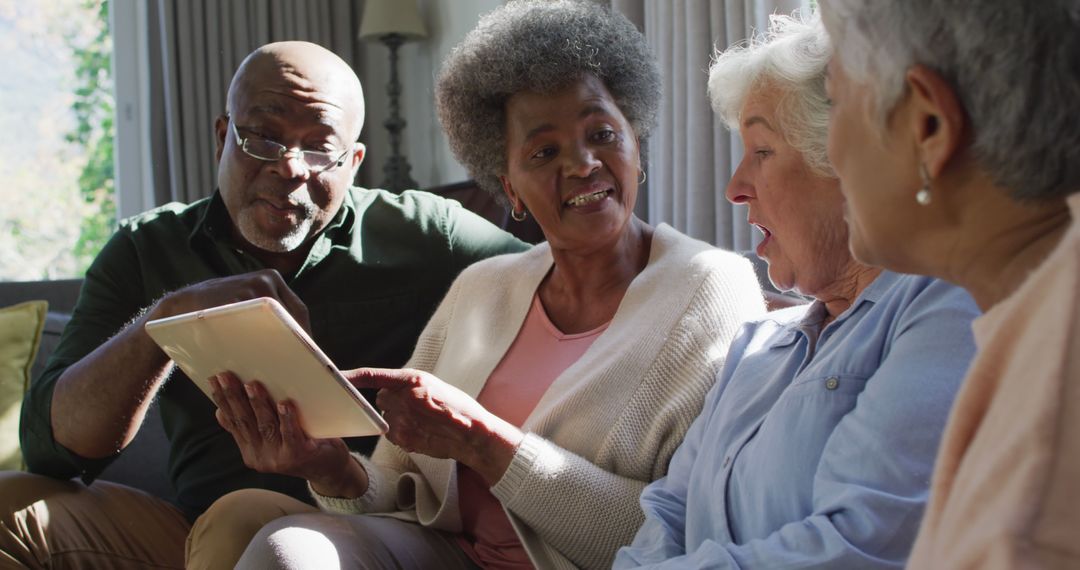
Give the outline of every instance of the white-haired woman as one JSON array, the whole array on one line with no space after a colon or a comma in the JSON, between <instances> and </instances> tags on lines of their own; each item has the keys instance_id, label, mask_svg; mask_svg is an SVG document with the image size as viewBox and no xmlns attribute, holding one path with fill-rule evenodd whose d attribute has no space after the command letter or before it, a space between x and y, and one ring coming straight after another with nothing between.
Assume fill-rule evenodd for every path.
<instances>
[{"instance_id":1,"label":"white-haired woman","mask_svg":"<svg viewBox=\"0 0 1080 570\"><path fill-rule=\"evenodd\" d=\"M422 333L408 370L363 370L347 373L356 383L381 389L377 400L391 428L370 458L351 458L343 446L308 440L296 427L294 414L279 420L273 404L255 387L254 411L239 384L232 381L218 398L224 421L231 413L248 414L241 424L270 426L274 440L267 446L257 434L239 443L256 468L305 475L325 513L298 514L270 523L254 537L240 561L240 568L305 567L486 568L606 568L642 522L636 500L644 486L664 474L671 456L699 410L740 322L764 313L760 289L748 261L662 226L654 228L632 215L642 166L639 143L652 128L660 98L658 72L641 33L624 17L589 1L511 1L486 16L445 61L436 92L440 119L455 152L484 189L505 195L515 217L534 216L548 241L523 254L497 257L464 270ZM266 495L254 491L227 496L206 515L208 532L250 537L251 507Z\"/></svg>"},{"instance_id":2,"label":"white-haired woman","mask_svg":"<svg viewBox=\"0 0 1080 570\"><path fill-rule=\"evenodd\" d=\"M915 568L1076 568L1080 566L1080 231L1080 124L1076 107L1080 96L1080 5L1074 0L990 0L979 2L821 0L822 14L836 49L830 68L829 88L833 101L829 151L848 203L853 251L858 259L901 271L939 276L967 289L986 313L974 325L979 349L951 416L934 475L931 500L910 563Z\"/></svg>"},{"instance_id":3,"label":"white-haired woman","mask_svg":"<svg viewBox=\"0 0 1080 570\"><path fill-rule=\"evenodd\" d=\"M632 545L619 551L615 567L728 568L895 568L905 563L927 498L934 456L950 405L974 349L969 327L978 310L964 290L931 278L895 274L859 263L849 253L842 196L826 157L828 103L822 85L830 46L816 18L773 17L768 33L747 46L721 52L710 70L709 91L716 111L743 136L744 156L726 191L731 201L748 205L748 219L766 235L756 251L769 262L769 279L780 289L793 289L816 300L808 306L786 309L746 325L735 340L703 410L673 458L667 476L647 487L640 500L647 519Z\"/></svg>"}]
</instances>

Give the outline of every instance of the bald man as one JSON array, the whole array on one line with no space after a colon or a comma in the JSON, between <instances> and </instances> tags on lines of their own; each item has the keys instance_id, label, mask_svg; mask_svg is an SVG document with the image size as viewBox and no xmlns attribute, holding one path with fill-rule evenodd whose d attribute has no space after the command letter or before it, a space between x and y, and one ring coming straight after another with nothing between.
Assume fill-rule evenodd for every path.
<instances>
[{"instance_id":1,"label":"bald man","mask_svg":"<svg viewBox=\"0 0 1080 570\"><path fill-rule=\"evenodd\" d=\"M124 221L87 272L80 298L58 348L24 400L20 434L23 452L31 473L0 473L0 562L36 567L183 568L184 543L192 521L220 496L239 488L264 488L310 502L303 480L254 472L246 467L232 437L216 422L214 404L181 374L143 331L146 321L259 296L274 297L311 330L316 343L342 368L362 366L399 367L406 361L424 324L459 271L479 259L524 249L526 245L452 202L421 192L392 193L351 187L366 150L358 141L364 117L363 89L353 70L335 54L308 42L281 42L259 48L244 60L230 84L226 112L215 120L218 188L210 197L188 205L169 204ZM158 399L170 446L170 475L177 492L177 505L119 485L93 480L135 437L152 400ZM375 441L364 439L349 442L356 451L369 452Z\"/></svg>"}]
</instances>

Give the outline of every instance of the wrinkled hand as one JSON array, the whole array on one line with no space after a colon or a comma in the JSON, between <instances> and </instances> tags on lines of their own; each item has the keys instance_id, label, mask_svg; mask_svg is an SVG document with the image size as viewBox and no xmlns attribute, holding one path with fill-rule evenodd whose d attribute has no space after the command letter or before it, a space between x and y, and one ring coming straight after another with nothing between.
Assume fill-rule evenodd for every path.
<instances>
[{"instance_id":1,"label":"wrinkled hand","mask_svg":"<svg viewBox=\"0 0 1080 570\"><path fill-rule=\"evenodd\" d=\"M221 426L234 437L246 466L259 472L281 474L306 479L324 496L361 496L366 489L367 479L362 467L352 459L343 440L339 438L323 439L311 439L301 428L297 407L289 400L275 404L264 387L257 381L244 384L233 374L227 372L210 378L213 400L217 406L216 418Z\"/></svg>"},{"instance_id":2,"label":"wrinkled hand","mask_svg":"<svg viewBox=\"0 0 1080 570\"><path fill-rule=\"evenodd\" d=\"M476 470L491 486L498 481L509 465L523 436L517 428L488 411L475 400L457 388L426 372L408 369L386 369L363 368L344 372L345 377L358 388L379 388L376 402L389 426L386 436L391 442L407 451L421 453L432 457L454 459Z\"/></svg>"},{"instance_id":3,"label":"wrinkled hand","mask_svg":"<svg viewBox=\"0 0 1080 570\"><path fill-rule=\"evenodd\" d=\"M291 290L277 271L272 269L266 269L249 273L209 280L191 285L168 294L154 305L148 313L148 319L162 318L222 305L262 297L270 297L279 301L282 305L304 329L310 333L310 323L307 308L295 293Z\"/></svg>"}]
</instances>

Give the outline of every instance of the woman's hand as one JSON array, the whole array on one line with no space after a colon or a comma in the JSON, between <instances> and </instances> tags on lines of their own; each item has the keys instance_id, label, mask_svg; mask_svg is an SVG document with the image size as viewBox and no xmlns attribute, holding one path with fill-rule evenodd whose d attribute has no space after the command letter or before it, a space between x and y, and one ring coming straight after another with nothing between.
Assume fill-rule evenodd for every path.
<instances>
[{"instance_id":1,"label":"woman's hand","mask_svg":"<svg viewBox=\"0 0 1080 570\"><path fill-rule=\"evenodd\" d=\"M450 458L468 466L482 476L489 485L497 483L509 465L523 436L520 430L489 412L475 400L457 388L426 372L415 370L361 368L343 373L357 388L378 388L377 404L389 426L386 438L405 450L439 458Z\"/></svg>"},{"instance_id":2,"label":"woman's hand","mask_svg":"<svg viewBox=\"0 0 1080 570\"><path fill-rule=\"evenodd\" d=\"M349 451L342 439L312 439L301 429L297 409L292 401L288 400L275 404L263 386L257 380L244 385L235 375L226 372L210 379L213 399L218 408L216 415L219 424L233 436L240 450L246 466L259 472L281 474L307 479L315 490L325 496L356 498L362 495L367 489L367 477L363 467L350 456Z\"/></svg>"}]
</instances>

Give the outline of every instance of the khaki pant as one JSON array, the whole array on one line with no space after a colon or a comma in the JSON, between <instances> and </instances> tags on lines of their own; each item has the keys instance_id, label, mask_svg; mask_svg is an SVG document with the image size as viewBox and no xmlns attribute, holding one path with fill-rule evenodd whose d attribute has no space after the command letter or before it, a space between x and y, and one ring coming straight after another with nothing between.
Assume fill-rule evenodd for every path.
<instances>
[{"instance_id":1,"label":"khaki pant","mask_svg":"<svg viewBox=\"0 0 1080 570\"><path fill-rule=\"evenodd\" d=\"M0 568L99 569L184 569L186 543L187 567L197 569L232 568L255 537L244 559L250 568L301 567L320 568L328 555L341 562L341 567L370 568L476 568L449 535L400 521L378 517L329 515L290 497L270 491L251 489L234 492L221 498L191 526L175 506L135 489L99 480L90 486L21 472L0 472Z\"/></svg>"},{"instance_id":2,"label":"khaki pant","mask_svg":"<svg viewBox=\"0 0 1080 570\"><path fill-rule=\"evenodd\" d=\"M129 569L184 568L184 544L189 528L188 522L179 510L167 502L131 488L98 480L89 487L75 481L63 481L22 472L0 472L0 568L101 569Z\"/></svg>"},{"instance_id":3,"label":"khaki pant","mask_svg":"<svg viewBox=\"0 0 1080 570\"><path fill-rule=\"evenodd\" d=\"M266 491L251 491L260 499L253 502L234 501L244 493L233 494L234 500L221 500L192 527L178 509L167 502L132 488L98 480L90 486L21 472L0 472L0 568L101 569L180 569L185 567L185 545L187 541L188 567L200 569L233 568L250 539L267 522L288 514L318 511L313 507L281 494ZM224 532L214 532L219 525Z\"/></svg>"},{"instance_id":4,"label":"khaki pant","mask_svg":"<svg viewBox=\"0 0 1080 570\"><path fill-rule=\"evenodd\" d=\"M195 523L188 542L188 563L190 568L251 568L255 569L292 568L332 569L339 568L420 570L433 568L470 570L477 568L457 545L453 535L425 528L417 524L383 517L323 513L311 506L286 496L265 490L248 489L231 493L218 500Z\"/></svg>"},{"instance_id":5,"label":"khaki pant","mask_svg":"<svg viewBox=\"0 0 1080 570\"><path fill-rule=\"evenodd\" d=\"M214 502L208 510L196 520L188 536L186 557L189 570L199 570L221 568L233 568L252 539L265 524L288 515L306 513L318 513L319 509L283 494L261 489L246 489L227 494Z\"/></svg>"}]
</instances>

